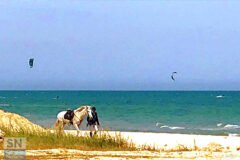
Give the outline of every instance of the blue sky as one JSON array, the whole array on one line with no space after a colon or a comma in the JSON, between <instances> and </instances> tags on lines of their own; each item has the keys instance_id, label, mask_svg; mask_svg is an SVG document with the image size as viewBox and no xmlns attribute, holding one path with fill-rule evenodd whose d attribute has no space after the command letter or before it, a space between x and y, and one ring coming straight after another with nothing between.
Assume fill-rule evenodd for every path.
<instances>
[{"instance_id":1,"label":"blue sky","mask_svg":"<svg viewBox=\"0 0 240 160\"><path fill-rule=\"evenodd\" d=\"M236 1L207 1L195 0L191 1L131 0L80 1L74 0L36 0L32 1L0 0L0 89L27 90L104 90L240 90L240 12L239 8L240 2ZM34 67L30 69L27 62L32 56L35 60ZM171 81L170 76L173 71L177 71L176 82Z\"/></svg>"}]
</instances>

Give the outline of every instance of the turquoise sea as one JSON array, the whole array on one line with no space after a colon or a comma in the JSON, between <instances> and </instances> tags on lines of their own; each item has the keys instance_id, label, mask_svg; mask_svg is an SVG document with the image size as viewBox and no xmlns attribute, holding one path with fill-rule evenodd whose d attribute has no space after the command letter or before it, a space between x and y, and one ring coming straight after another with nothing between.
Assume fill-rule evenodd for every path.
<instances>
[{"instance_id":1,"label":"turquoise sea","mask_svg":"<svg viewBox=\"0 0 240 160\"><path fill-rule=\"evenodd\" d=\"M96 106L102 128L103 127L111 130L132 131L163 132L174 133L210 134L218 135L229 134L240 134L240 92L236 91L0 91L0 109L11 112L17 113L44 127L50 127L55 123L57 113L63 110L74 109L82 105ZM81 128L86 130L86 119Z\"/></svg>"}]
</instances>

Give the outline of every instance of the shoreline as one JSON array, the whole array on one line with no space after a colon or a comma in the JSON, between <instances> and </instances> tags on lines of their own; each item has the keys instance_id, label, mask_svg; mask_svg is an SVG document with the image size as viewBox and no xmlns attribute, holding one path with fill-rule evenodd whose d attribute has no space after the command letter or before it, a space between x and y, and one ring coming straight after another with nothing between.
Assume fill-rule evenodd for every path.
<instances>
[{"instance_id":1,"label":"shoreline","mask_svg":"<svg viewBox=\"0 0 240 160\"><path fill-rule=\"evenodd\" d=\"M193 135L208 136L227 136L225 137L229 136L240 137L240 133L235 133L237 134L232 133L220 134L209 134L205 133L207 134L193 133L186 133L170 132L162 132L146 131L134 131L128 130L124 131L118 130L106 130L102 129L98 131L118 132L124 132L129 133L127 132L136 133L146 133L161 134L174 134L189 135ZM72 129L65 129L65 131L75 131L77 130L70 128ZM80 131L86 132L90 130L88 129L80 129ZM47 127L46 129L48 129Z\"/></svg>"}]
</instances>

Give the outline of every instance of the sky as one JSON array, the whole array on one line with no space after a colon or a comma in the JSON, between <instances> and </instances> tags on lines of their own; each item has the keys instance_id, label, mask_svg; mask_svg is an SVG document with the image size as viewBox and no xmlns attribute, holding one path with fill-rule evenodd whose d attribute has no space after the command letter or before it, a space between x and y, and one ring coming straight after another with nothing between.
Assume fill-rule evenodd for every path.
<instances>
[{"instance_id":1,"label":"sky","mask_svg":"<svg viewBox=\"0 0 240 160\"><path fill-rule=\"evenodd\" d=\"M240 1L220 0L216 1L198 0L173 1L155 0L82 0L33 0L0 0L0 90L240 90ZM34 67L30 68L28 63L29 58L34 58ZM175 83L170 76L173 71L179 72L175 75Z\"/></svg>"}]
</instances>

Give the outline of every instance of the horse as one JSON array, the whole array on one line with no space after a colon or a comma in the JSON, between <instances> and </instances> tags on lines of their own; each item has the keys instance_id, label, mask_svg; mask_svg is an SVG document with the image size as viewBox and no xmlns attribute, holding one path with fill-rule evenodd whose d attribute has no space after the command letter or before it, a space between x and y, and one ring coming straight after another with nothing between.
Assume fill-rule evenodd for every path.
<instances>
[{"instance_id":1,"label":"horse","mask_svg":"<svg viewBox=\"0 0 240 160\"><path fill-rule=\"evenodd\" d=\"M79 129L83 120L86 115L88 115L91 120L93 116L92 115L91 106L80 106L82 107L77 108L79 109L73 110L74 114L74 116L72 120L73 127L74 126L77 130L77 135L79 135L80 131ZM70 120L64 118L64 114L65 115L67 111L61 111L57 116L57 120L53 127L53 129L63 131L66 124L71 124Z\"/></svg>"}]
</instances>

